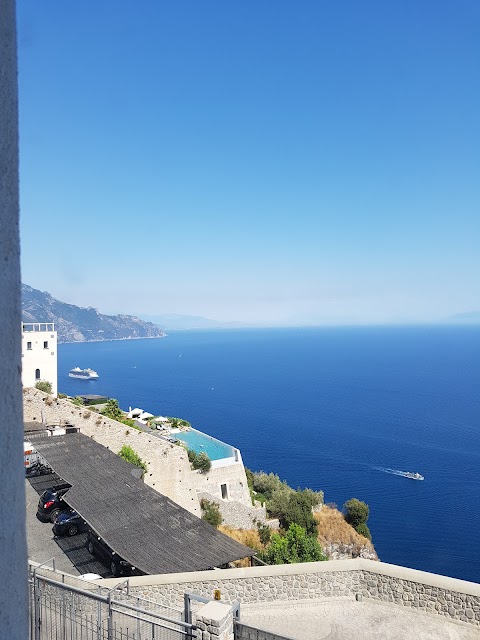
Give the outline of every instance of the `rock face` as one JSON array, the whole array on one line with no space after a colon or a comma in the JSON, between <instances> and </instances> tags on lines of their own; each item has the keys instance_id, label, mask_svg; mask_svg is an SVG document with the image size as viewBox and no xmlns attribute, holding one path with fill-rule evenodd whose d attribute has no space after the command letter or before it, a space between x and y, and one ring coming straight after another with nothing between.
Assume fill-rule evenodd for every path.
<instances>
[{"instance_id":1,"label":"rock face","mask_svg":"<svg viewBox=\"0 0 480 640\"><path fill-rule=\"evenodd\" d=\"M132 339L137 338L156 338L165 336L164 332L157 326L152 323L143 321L134 316L124 315L111 316L100 314L96 308L84 308L58 301L47 292L42 292L27 285L22 284L22 322L54 322L58 335L58 343L93 341Z\"/></svg>"},{"instance_id":2,"label":"rock face","mask_svg":"<svg viewBox=\"0 0 480 640\"><path fill-rule=\"evenodd\" d=\"M340 560L354 558L362 558L372 560L379 560L372 543L367 539L356 532L351 525L346 522L342 513L337 509L335 505L324 505L321 511L315 515L318 525L319 541L325 553L330 560Z\"/></svg>"}]
</instances>

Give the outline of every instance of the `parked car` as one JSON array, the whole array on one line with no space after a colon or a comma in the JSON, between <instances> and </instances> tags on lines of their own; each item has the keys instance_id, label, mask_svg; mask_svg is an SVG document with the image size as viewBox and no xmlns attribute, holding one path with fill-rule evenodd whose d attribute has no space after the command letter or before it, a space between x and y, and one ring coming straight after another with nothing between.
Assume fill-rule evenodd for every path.
<instances>
[{"instance_id":1,"label":"parked car","mask_svg":"<svg viewBox=\"0 0 480 640\"><path fill-rule=\"evenodd\" d=\"M105 541L92 530L88 528L87 535L86 547L90 553L106 564L113 576L116 577L123 575L141 575L141 572L129 563L116 554L108 545Z\"/></svg>"},{"instance_id":2,"label":"parked car","mask_svg":"<svg viewBox=\"0 0 480 640\"><path fill-rule=\"evenodd\" d=\"M58 536L73 536L80 532L85 530L87 526L83 518L74 510L72 508L68 511L61 512L56 519L52 529L54 534Z\"/></svg>"},{"instance_id":3,"label":"parked car","mask_svg":"<svg viewBox=\"0 0 480 640\"><path fill-rule=\"evenodd\" d=\"M63 484L48 489L41 494L37 508L37 515L39 519L45 522L51 521L50 522L54 523L57 517L62 511L66 511L71 508L64 502L63 497L67 492L71 485L67 484Z\"/></svg>"}]
</instances>

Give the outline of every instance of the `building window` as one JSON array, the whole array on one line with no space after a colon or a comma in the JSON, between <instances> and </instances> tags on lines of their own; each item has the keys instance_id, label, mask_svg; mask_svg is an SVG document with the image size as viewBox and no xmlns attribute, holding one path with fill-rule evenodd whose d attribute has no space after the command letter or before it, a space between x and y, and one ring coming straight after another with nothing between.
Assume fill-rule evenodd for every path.
<instances>
[{"instance_id":1,"label":"building window","mask_svg":"<svg viewBox=\"0 0 480 640\"><path fill-rule=\"evenodd\" d=\"M40 369L36 369L35 372L35 378L36 380L40 380L41 376L40 375Z\"/></svg>"},{"instance_id":2,"label":"building window","mask_svg":"<svg viewBox=\"0 0 480 640\"><path fill-rule=\"evenodd\" d=\"M228 497L227 484L222 484L221 487L221 493L222 499L228 499Z\"/></svg>"},{"instance_id":3,"label":"building window","mask_svg":"<svg viewBox=\"0 0 480 640\"><path fill-rule=\"evenodd\" d=\"M48 349L48 341L44 341L43 346L44 349Z\"/></svg>"},{"instance_id":4,"label":"building window","mask_svg":"<svg viewBox=\"0 0 480 640\"><path fill-rule=\"evenodd\" d=\"M27 342L27 350L32 350L32 342Z\"/></svg>"}]
</instances>

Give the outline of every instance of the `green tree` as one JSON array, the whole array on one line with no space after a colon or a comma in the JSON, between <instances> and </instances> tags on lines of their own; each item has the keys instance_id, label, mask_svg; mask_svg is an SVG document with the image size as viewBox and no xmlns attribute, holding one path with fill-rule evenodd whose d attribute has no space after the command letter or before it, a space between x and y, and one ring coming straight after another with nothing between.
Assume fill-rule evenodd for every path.
<instances>
[{"instance_id":1,"label":"green tree","mask_svg":"<svg viewBox=\"0 0 480 640\"><path fill-rule=\"evenodd\" d=\"M346 521L350 524L356 529L360 524L364 524L367 522L369 515L369 508L366 503L355 498L353 498L344 503L345 517Z\"/></svg>"},{"instance_id":2,"label":"green tree","mask_svg":"<svg viewBox=\"0 0 480 640\"><path fill-rule=\"evenodd\" d=\"M367 524L365 523L361 523L355 527L355 529L358 533L366 538L371 541L372 538L371 533Z\"/></svg>"},{"instance_id":3,"label":"green tree","mask_svg":"<svg viewBox=\"0 0 480 640\"><path fill-rule=\"evenodd\" d=\"M117 399L110 398L107 402L105 407L101 413L107 417L117 421L121 421L124 417L123 413L119 407Z\"/></svg>"},{"instance_id":4,"label":"green tree","mask_svg":"<svg viewBox=\"0 0 480 640\"><path fill-rule=\"evenodd\" d=\"M221 524L223 519L220 512L219 505L213 501L209 501L205 499L201 499L200 504L202 511L202 519L217 528Z\"/></svg>"},{"instance_id":5,"label":"green tree","mask_svg":"<svg viewBox=\"0 0 480 640\"><path fill-rule=\"evenodd\" d=\"M77 396L70 401L75 405L79 406L83 406L83 400L81 397Z\"/></svg>"},{"instance_id":6,"label":"green tree","mask_svg":"<svg viewBox=\"0 0 480 640\"><path fill-rule=\"evenodd\" d=\"M291 495L294 493L294 490L286 484L281 484L273 493L266 503L266 509L270 516L281 518L287 509Z\"/></svg>"},{"instance_id":7,"label":"green tree","mask_svg":"<svg viewBox=\"0 0 480 640\"><path fill-rule=\"evenodd\" d=\"M307 488L303 490L297 489L297 493L302 495L305 500L309 502L312 508L316 507L320 504L323 504L324 499L324 495L323 491L314 491L311 489Z\"/></svg>"},{"instance_id":8,"label":"green tree","mask_svg":"<svg viewBox=\"0 0 480 640\"><path fill-rule=\"evenodd\" d=\"M48 394L52 394L52 383L48 381L37 381L35 385L35 388Z\"/></svg>"},{"instance_id":9,"label":"green tree","mask_svg":"<svg viewBox=\"0 0 480 640\"><path fill-rule=\"evenodd\" d=\"M268 474L264 472L258 472L253 474L253 487L254 491L265 496L266 500L270 500L276 490L289 486L286 483L281 481L278 475L272 473Z\"/></svg>"},{"instance_id":10,"label":"green tree","mask_svg":"<svg viewBox=\"0 0 480 640\"><path fill-rule=\"evenodd\" d=\"M307 534L304 528L297 524L293 523L289 527L288 531L284 535L278 534L272 534L270 544L265 551L259 554L261 559L268 564L287 564L316 561L323 561L327 559L320 546L316 537Z\"/></svg>"},{"instance_id":11,"label":"green tree","mask_svg":"<svg viewBox=\"0 0 480 640\"><path fill-rule=\"evenodd\" d=\"M199 452L195 457L192 462L192 468L200 470L203 474L209 471L211 467L211 461L209 457L206 452Z\"/></svg>"},{"instance_id":12,"label":"green tree","mask_svg":"<svg viewBox=\"0 0 480 640\"><path fill-rule=\"evenodd\" d=\"M118 455L124 460L129 463L143 470L142 477L147 471L147 465L133 449L128 445L123 445Z\"/></svg>"},{"instance_id":13,"label":"green tree","mask_svg":"<svg viewBox=\"0 0 480 640\"><path fill-rule=\"evenodd\" d=\"M293 492L290 496L284 512L280 516L280 523L283 529L289 529L292 524L296 524L300 526L306 531L307 535L316 535L317 531L317 524L312 513L311 497L300 490L300 492Z\"/></svg>"}]
</instances>

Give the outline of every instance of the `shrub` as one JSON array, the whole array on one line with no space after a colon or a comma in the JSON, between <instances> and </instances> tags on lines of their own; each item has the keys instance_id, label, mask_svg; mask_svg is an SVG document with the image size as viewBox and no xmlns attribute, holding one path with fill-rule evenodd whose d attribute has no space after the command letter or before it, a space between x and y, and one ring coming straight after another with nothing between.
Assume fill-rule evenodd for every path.
<instances>
[{"instance_id":1,"label":"shrub","mask_svg":"<svg viewBox=\"0 0 480 640\"><path fill-rule=\"evenodd\" d=\"M189 462L193 464L193 463L196 459L197 455L195 451L191 449L187 449L187 454Z\"/></svg>"},{"instance_id":2,"label":"shrub","mask_svg":"<svg viewBox=\"0 0 480 640\"><path fill-rule=\"evenodd\" d=\"M273 493L266 503L266 508L269 514L273 517L281 517L285 512L287 510L290 497L294 492L292 488L285 484L281 484Z\"/></svg>"},{"instance_id":3,"label":"shrub","mask_svg":"<svg viewBox=\"0 0 480 640\"><path fill-rule=\"evenodd\" d=\"M272 473L268 474L264 472L253 473L253 488L255 492L262 494L269 500L275 491L284 487L288 486L286 483L281 481L278 475Z\"/></svg>"},{"instance_id":4,"label":"shrub","mask_svg":"<svg viewBox=\"0 0 480 640\"><path fill-rule=\"evenodd\" d=\"M268 525L261 523L257 523L257 527L260 540L261 543L265 546L270 542L272 533L271 529Z\"/></svg>"},{"instance_id":5,"label":"shrub","mask_svg":"<svg viewBox=\"0 0 480 640\"><path fill-rule=\"evenodd\" d=\"M118 455L124 460L129 463L143 470L142 478L147 470L147 465L132 448L128 445L123 445Z\"/></svg>"},{"instance_id":6,"label":"shrub","mask_svg":"<svg viewBox=\"0 0 480 640\"><path fill-rule=\"evenodd\" d=\"M70 401L75 405L80 406L83 406L83 401L81 397L78 396L74 398Z\"/></svg>"},{"instance_id":7,"label":"shrub","mask_svg":"<svg viewBox=\"0 0 480 640\"><path fill-rule=\"evenodd\" d=\"M116 399L109 399L107 402L105 407L101 413L105 416L117 421L122 420L124 415L120 408Z\"/></svg>"},{"instance_id":8,"label":"shrub","mask_svg":"<svg viewBox=\"0 0 480 640\"><path fill-rule=\"evenodd\" d=\"M260 554L260 559L269 564L285 564L326 560L328 558L324 554L316 537L307 535L304 528L292 522L288 530L284 535L278 534L272 534L270 544L265 551Z\"/></svg>"},{"instance_id":9,"label":"shrub","mask_svg":"<svg viewBox=\"0 0 480 640\"><path fill-rule=\"evenodd\" d=\"M221 524L223 519L220 512L219 505L213 501L209 501L205 499L201 499L200 504L202 511L202 519L210 524L215 527L217 527Z\"/></svg>"},{"instance_id":10,"label":"shrub","mask_svg":"<svg viewBox=\"0 0 480 640\"><path fill-rule=\"evenodd\" d=\"M368 519L369 515L369 508L366 503L355 498L352 498L344 504L345 513L345 517L346 521L350 524L356 529L358 525L366 523Z\"/></svg>"},{"instance_id":11,"label":"shrub","mask_svg":"<svg viewBox=\"0 0 480 640\"><path fill-rule=\"evenodd\" d=\"M57 396L58 399L63 399L67 398L67 395L63 393L58 393Z\"/></svg>"},{"instance_id":12,"label":"shrub","mask_svg":"<svg viewBox=\"0 0 480 640\"><path fill-rule=\"evenodd\" d=\"M37 381L35 385L35 388L46 393L51 394L52 392L52 383L47 381Z\"/></svg>"},{"instance_id":13,"label":"shrub","mask_svg":"<svg viewBox=\"0 0 480 640\"><path fill-rule=\"evenodd\" d=\"M206 452L199 452L195 457L192 462L192 468L200 470L203 474L209 471L211 467L211 461Z\"/></svg>"},{"instance_id":14,"label":"shrub","mask_svg":"<svg viewBox=\"0 0 480 640\"><path fill-rule=\"evenodd\" d=\"M308 535L316 535L317 531L317 524L313 516L312 512L311 497L301 492L295 492L290 496L284 512L280 516L280 523L283 529L289 529L292 524L298 525L304 529Z\"/></svg>"},{"instance_id":15,"label":"shrub","mask_svg":"<svg viewBox=\"0 0 480 640\"><path fill-rule=\"evenodd\" d=\"M370 541L372 540L371 533L367 524L365 523L359 523L355 528L356 532L358 533L366 538Z\"/></svg>"},{"instance_id":16,"label":"shrub","mask_svg":"<svg viewBox=\"0 0 480 640\"><path fill-rule=\"evenodd\" d=\"M314 491L311 489L307 488L303 490L298 489L296 494L301 494L304 498L306 502L310 504L311 508L313 508L324 502L324 495L323 491Z\"/></svg>"},{"instance_id":17,"label":"shrub","mask_svg":"<svg viewBox=\"0 0 480 640\"><path fill-rule=\"evenodd\" d=\"M86 419L87 419L91 416L91 412L90 411L86 411L83 413L83 417Z\"/></svg>"}]
</instances>

